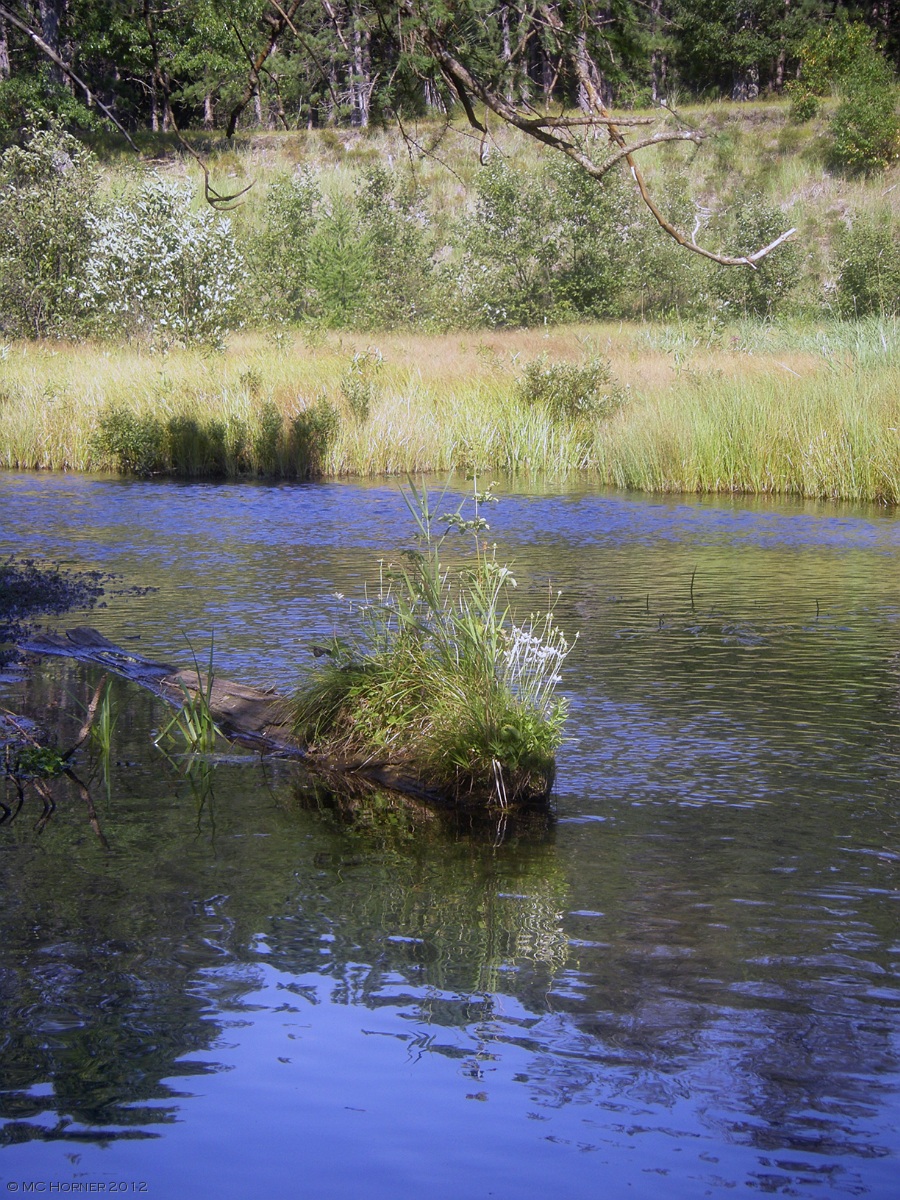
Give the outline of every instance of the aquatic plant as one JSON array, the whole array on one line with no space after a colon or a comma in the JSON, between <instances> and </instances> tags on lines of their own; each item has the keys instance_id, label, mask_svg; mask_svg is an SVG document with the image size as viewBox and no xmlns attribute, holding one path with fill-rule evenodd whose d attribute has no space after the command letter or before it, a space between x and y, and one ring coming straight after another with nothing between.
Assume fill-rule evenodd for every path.
<instances>
[{"instance_id":1,"label":"aquatic plant","mask_svg":"<svg viewBox=\"0 0 900 1200\"><path fill-rule=\"evenodd\" d=\"M410 480L404 499L417 525L420 548L406 551L401 564L381 564L377 586L363 604L351 607L354 622L349 637L335 635L329 644L314 648L320 662L294 698L294 730L313 753L344 760L385 761L403 766L425 786L458 798L471 797L501 804L546 797L552 785L556 751L561 739L567 704L557 693L561 667L571 647L554 620L552 595L546 609L521 621L514 617L508 597L517 582L482 537L488 528L480 509L495 498L490 491L473 493L474 517L465 518L462 506L447 514ZM473 538L474 559L451 569L443 559L445 541L453 531Z\"/></svg>"},{"instance_id":2,"label":"aquatic plant","mask_svg":"<svg viewBox=\"0 0 900 1200\"><path fill-rule=\"evenodd\" d=\"M212 752L217 738L222 735L213 715L212 702L215 674L213 662L214 654L214 639L211 637L205 682L200 670L196 654L189 640L198 686L194 690L179 678L178 684L182 697L181 705L154 741L157 746L165 740L181 739L191 754L208 754Z\"/></svg>"}]
</instances>

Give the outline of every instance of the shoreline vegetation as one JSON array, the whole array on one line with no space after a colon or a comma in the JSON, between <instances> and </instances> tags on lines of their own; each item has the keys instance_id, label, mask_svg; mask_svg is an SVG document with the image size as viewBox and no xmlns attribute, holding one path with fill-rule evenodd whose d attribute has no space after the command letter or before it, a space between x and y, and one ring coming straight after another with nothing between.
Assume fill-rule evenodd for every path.
<instances>
[{"instance_id":1,"label":"shoreline vegetation","mask_svg":"<svg viewBox=\"0 0 900 1200\"><path fill-rule=\"evenodd\" d=\"M684 113L709 134L702 146L660 145L644 161L650 186L680 223L716 246L743 252L794 225L798 233L754 270L714 265L676 246L648 221L624 173L600 185L573 172L509 129L494 130L484 166L468 139L446 134L437 162L388 129L246 132L228 146L194 133L219 187L251 189L225 220L204 209L194 166L165 135L141 135L147 164L126 158L99 136L92 151L48 131L4 155L6 240L0 248L0 467L204 478L296 479L466 473L572 480L649 492L764 494L895 504L900 500L900 163L870 172L837 170L830 159L836 100L825 96L811 118L783 100L688 105ZM46 232L47 195L66 219ZM44 260L30 252L39 231L50 239Z\"/></svg>"},{"instance_id":2,"label":"shoreline vegetation","mask_svg":"<svg viewBox=\"0 0 900 1200\"><path fill-rule=\"evenodd\" d=\"M471 472L565 480L577 475L606 486L655 492L764 494L896 504L900 499L900 324L894 317L857 321L776 323L614 322L518 330L473 330L445 333L286 330L233 333L223 351L173 347L162 353L140 343L16 341L0 347L0 467L14 469L173 475L186 478L247 477L277 479Z\"/></svg>"}]
</instances>

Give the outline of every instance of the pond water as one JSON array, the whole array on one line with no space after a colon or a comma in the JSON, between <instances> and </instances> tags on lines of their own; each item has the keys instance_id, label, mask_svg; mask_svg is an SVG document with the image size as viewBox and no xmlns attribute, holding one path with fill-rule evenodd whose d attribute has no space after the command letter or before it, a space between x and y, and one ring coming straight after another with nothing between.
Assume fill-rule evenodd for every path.
<instances>
[{"instance_id":1,"label":"pond water","mask_svg":"<svg viewBox=\"0 0 900 1200\"><path fill-rule=\"evenodd\" d=\"M523 609L559 587L559 620L580 637L564 678L571 709L552 813L495 826L432 814L383 796L365 804L330 795L290 764L231 752L206 765L170 761L150 744L166 715L156 699L120 682L112 763L90 783L105 849L76 790L56 784L57 809L40 833L37 796L1 828L0 1190L127 1190L157 1196L437 1197L693 1197L745 1192L802 1196L897 1196L900 1087L900 519L885 511L797 503L667 499L518 488L489 513L500 559L514 562ZM205 485L0 474L0 550L118 574L104 609L58 622L89 624L150 657L191 665L187 638L227 676L289 688L312 640L330 632L343 610L333 594L359 595L378 559L411 544L411 524L395 484ZM78 724L98 674L53 661L3 685L0 705L40 715L64 742Z\"/></svg>"}]
</instances>

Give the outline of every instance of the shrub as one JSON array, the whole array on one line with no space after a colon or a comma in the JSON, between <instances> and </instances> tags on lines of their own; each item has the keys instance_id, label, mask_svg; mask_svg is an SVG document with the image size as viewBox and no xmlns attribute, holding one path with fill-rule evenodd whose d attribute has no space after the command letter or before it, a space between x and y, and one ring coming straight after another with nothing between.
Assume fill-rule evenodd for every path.
<instances>
[{"instance_id":1,"label":"shrub","mask_svg":"<svg viewBox=\"0 0 900 1200\"><path fill-rule=\"evenodd\" d=\"M321 195L316 179L309 170L301 170L289 177L282 176L274 181L266 196L263 213L263 229L251 243L250 254L261 313L266 320L298 321L308 314L310 302L310 255Z\"/></svg>"},{"instance_id":2,"label":"shrub","mask_svg":"<svg viewBox=\"0 0 900 1200\"><path fill-rule=\"evenodd\" d=\"M289 432L289 441L291 458L296 467L296 475L300 478L314 478L324 471L328 454L340 424L340 418L337 411L326 398L322 396L292 419Z\"/></svg>"},{"instance_id":3,"label":"shrub","mask_svg":"<svg viewBox=\"0 0 900 1200\"><path fill-rule=\"evenodd\" d=\"M356 422L363 423L369 418L372 402L377 398L378 392L377 378L383 363L383 358L379 350L370 348L354 355L341 383L341 391Z\"/></svg>"},{"instance_id":4,"label":"shrub","mask_svg":"<svg viewBox=\"0 0 900 1200\"><path fill-rule=\"evenodd\" d=\"M548 168L548 179L553 185L553 202L559 226L556 238L558 257L552 279L552 290L558 307L575 315L595 319L620 315L626 307L639 265L640 219L635 191L617 174L610 174L602 181L595 180L575 164L566 159L553 159Z\"/></svg>"},{"instance_id":5,"label":"shrub","mask_svg":"<svg viewBox=\"0 0 900 1200\"><path fill-rule=\"evenodd\" d=\"M332 328L348 328L355 324L357 313L361 310L371 273L372 244L370 234L359 225L356 207L352 199L338 193L332 196L310 239L309 256L310 312L322 325Z\"/></svg>"},{"instance_id":6,"label":"shrub","mask_svg":"<svg viewBox=\"0 0 900 1200\"><path fill-rule=\"evenodd\" d=\"M121 203L93 222L94 241L84 272L82 299L95 313L96 326L104 333L142 333L163 342L218 344L235 323L233 315L244 267L235 246L229 219L215 216L209 209L191 210L191 189L154 176L131 202Z\"/></svg>"},{"instance_id":7,"label":"shrub","mask_svg":"<svg viewBox=\"0 0 900 1200\"><path fill-rule=\"evenodd\" d=\"M477 196L474 211L467 215L459 232L464 257L459 281L463 304L476 324L492 326L536 324L554 317L554 308L551 275L559 255L554 233L555 224L552 200L542 179L529 180L515 171L497 154L492 154L477 178Z\"/></svg>"},{"instance_id":8,"label":"shrub","mask_svg":"<svg viewBox=\"0 0 900 1200\"><path fill-rule=\"evenodd\" d=\"M889 212L879 216L857 216L851 227L843 236L839 243L840 267L837 283L837 301L840 314L846 317L860 317L868 315L895 315L900 313L900 236Z\"/></svg>"},{"instance_id":9,"label":"shrub","mask_svg":"<svg viewBox=\"0 0 900 1200\"><path fill-rule=\"evenodd\" d=\"M515 582L507 568L499 565L480 539L486 526L477 506L491 496L476 494L475 519L464 520L459 509L447 518L448 526L474 535L475 561L451 573L440 559L444 536L435 533L437 519L426 492L418 493L412 484L409 506L422 533L421 549L408 552L404 564L384 571L371 601L355 610L356 627L351 638L336 638L319 653L319 665L295 698L295 732L316 753L329 757L377 759L403 767L425 786L459 799L469 797L502 804L546 797L552 784L555 751L560 741L566 706L556 695L560 667L570 649L549 611L517 625L507 599Z\"/></svg>"},{"instance_id":10,"label":"shrub","mask_svg":"<svg viewBox=\"0 0 900 1200\"><path fill-rule=\"evenodd\" d=\"M126 474L148 475L161 472L187 477L259 475L289 478L309 478L321 474L340 421L337 411L323 396L287 421L271 400L256 406L247 419L227 415L221 419L201 419L185 413L175 413L162 420L151 414L139 414L115 405L102 412L89 446L94 465Z\"/></svg>"},{"instance_id":11,"label":"shrub","mask_svg":"<svg viewBox=\"0 0 900 1200\"><path fill-rule=\"evenodd\" d=\"M13 75L0 81L0 147L25 144L34 130L73 130L96 131L101 124L94 111L86 107L70 88L51 79L49 68L43 67L34 73Z\"/></svg>"},{"instance_id":12,"label":"shrub","mask_svg":"<svg viewBox=\"0 0 900 1200\"><path fill-rule=\"evenodd\" d=\"M527 364L517 384L517 397L523 404L544 408L555 421L572 422L605 419L620 408L624 400L623 392L614 381L609 363L597 357L582 365L548 361L545 355Z\"/></svg>"},{"instance_id":13,"label":"shrub","mask_svg":"<svg viewBox=\"0 0 900 1200\"><path fill-rule=\"evenodd\" d=\"M77 322L81 307L74 281L81 276L89 251L96 201L98 172L95 158L75 138L56 128L30 131L23 147L12 146L0 155L0 327L13 336L37 337L70 332Z\"/></svg>"},{"instance_id":14,"label":"shrub","mask_svg":"<svg viewBox=\"0 0 900 1200\"><path fill-rule=\"evenodd\" d=\"M789 82L786 89L791 101L790 114L793 120L801 122L811 119L819 110L821 98L826 96L845 79L858 71L860 63L865 62L874 52L871 29L861 22L836 21L823 29L817 25L806 33L796 50L799 63L799 78Z\"/></svg>"},{"instance_id":15,"label":"shrub","mask_svg":"<svg viewBox=\"0 0 900 1200\"><path fill-rule=\"evenodd\" d=\"M760 261L755 269L736 266L716 268L712 275L712 289L721 307L730 312L746 316L771 317L785 302L800 279L800 255L795 243L788 241ZM758 194L742 198L724 213L716 228L731 255L737 256L754 252L774 240L786 229L784 214Z\"/></svg>"},{"instance_id":16,"label":"shrub","mask_svg":"<svg viewBox=\"0 0 900 1200\"><path fill-rule=\"evenodd\" d=\"M792 118L799 121L808 119L817 113L820 98L836 88L841 98L830 124L832 166L853 174L882 170L897 157L900 150L900 124L896 112L896 93L892 68L873 40L872 31L862 22L837 22L828 28L811 30L799 45L800 78L789 86Z\"/></svg>"},{"instance_id":17,"label":"shrub","mask_svg":"<svg viewBox=\"0 0 900 1200\"><path fill-rule=\"evenodd\" d=\"M896 114L897 97L891 69L887 63L873 48L870 57L851 74L846 76L842 84L842 98L829 126L833 141L831 156L832 164L850 174L867 174L884 169L900 155L900 120Z\"/></svg>"},{"instance_id":18,"label":"shrub","mask_svg":"<svg viewBox=\"0 0 900 1200\"><path fill-rule=\"evenodd\" d=\"M150 416L138 416L129 410L114 405L101 414L98 425L90 441L90 453L97 465L124 473L147 475L164 468L164 427L157 418Z\"/></svg>"},{"instance_id":19,"label":"shrub","mask_svg":"<svg viewBox=\"0 0 900 1200\"><path fill-rule=\"evenodd\" d=\"M405 186L381 165L365 171L356 192L356 208L359 225L365 232L368 245L367 276L356 321L367 327L384 329L414 324L430 317L434 275L431 255L430 226L421 191Z\"/></svg>"}]
</instances>

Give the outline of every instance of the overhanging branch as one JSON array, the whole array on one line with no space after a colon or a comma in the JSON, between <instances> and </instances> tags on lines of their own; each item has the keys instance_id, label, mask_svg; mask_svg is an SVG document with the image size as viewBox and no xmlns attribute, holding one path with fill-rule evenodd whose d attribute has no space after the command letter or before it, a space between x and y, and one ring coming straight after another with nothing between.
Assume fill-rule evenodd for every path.
<instances>
[{"instance_id":1,"label":"overhanging branch","mask_svg":"<svg viewBox=\"0 0 900 1200\"><path fill-rule=\"evenodd\" d=\"M4 6L0 4L0 15L29 37L42 54L63 71L71 81L85 93L89 103L95 104L112 124L119 130L133 149L138 153L138 148L127 131L106 105L96 97L89 87L74 71L43 39L40 35L12 13Z\"/></svg>"}]
</instances>

